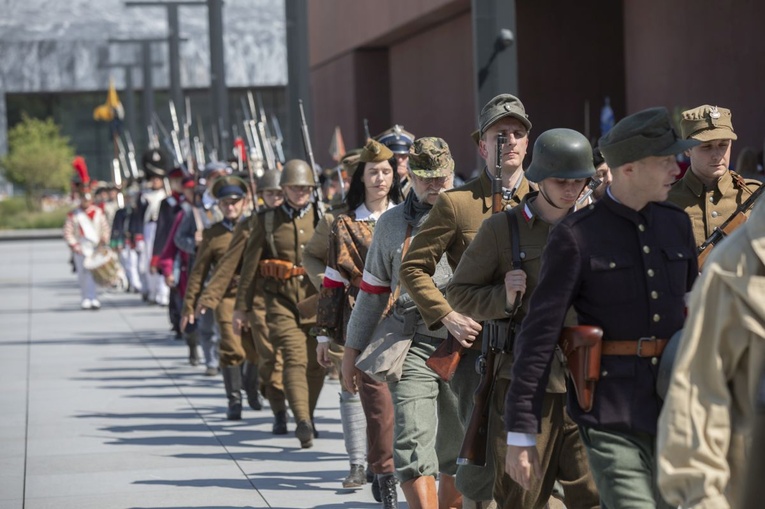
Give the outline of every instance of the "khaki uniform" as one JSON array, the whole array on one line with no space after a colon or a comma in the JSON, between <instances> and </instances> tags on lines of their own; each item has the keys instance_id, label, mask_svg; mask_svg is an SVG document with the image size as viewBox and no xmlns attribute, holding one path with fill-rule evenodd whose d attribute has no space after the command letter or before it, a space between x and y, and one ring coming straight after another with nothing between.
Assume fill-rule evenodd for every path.
<instances>
[{"instance_id":1,"label":"khaki uniform","mask_svg":"<svg viewBox=\"0 0 765 509\"><path fill-rule=\"evenodd\" d=\"M761 202L753 209L749 220L713 252L691 294L688 312L668 394L659 419L657 446L659 471L658 484L664 498L673 505L691 508L719 508L740 507L746 475L747 456L751 455L753 427L756 421L755 403L762 394L761 375L765 366L765 202Z\"/></svg>"},{"instance_id":2,"label":"khaki uniform","mask_svg":"<svg viewBox=\"0 0 765 509\"><path fill-rule=\"evenodd\" d=\"M542 433L537 436L537 447L539 452L543 477L534 481L531 490L525 491L505 473L505 458L507 439L504 423L504 406L505 394L509 386L513 357L509 351L498 355L495 370L494 394L490 402L490 423L491 445L494 449L494 497L500 507L542 508L548 502L556 479L564 487L566 507L570 509L598 507L599 497L587 463L586 452L580 438L577 427L565 411L566 395L564 370L557 356L553 358L541 426ZM447 291L448 301L456 311L478 320L501 320L509 317L506 308L505 274L513 269L512 243L508 214L516 216L519 226L517 243L519 247L523 270L526 274L526 289L521 302L521 306L512 318L512 326L518 327L526 314L529 300L539 278L542 254L552 225L543 221L535 212L533 202L538 196L537 192L526 195L520 205L508 212L491 216L483 222L476 236L463 255ZM570 312L565 323L572 325L576 323L574 313Z\"/></svg>"},{"instance_id":3,"label":"khaki uniform","mask_svg":"<svg viewBox=\"0 0 765 509\"><path fill-rule=\"evenodd\" d=\"M250 332L242 335L242 344L250 342L254 345L258 358L259 375L264 392L274 412L285 409L282 376L282 364L281 357L268 340L268 330L266 322L265 302L262 290L262 282L258 281L259 288L255 291L251 313L247 313L250 323ZM236 293L236 287L231 289L232 281L238 279L245 247L251 232L253 220L252 216L238 223L235 228L225 254L217 261L214 271L197 303L210 309L218 309L227 293L231 292L234 296L230 300L232 314Z\"/></svg>"},{"instance_id":4,"label":"khaki uniform","mask_svg":"<svg viewBox=\"0 0 765 509\"><path fill-rule=\"evenodd\" d=\"M261 276L258 271L261 260L273 259L291 262L297 267L302 267L302 251L315 231L316 214L312 204L303 210L302 215L285 205L280 207L260 212L253 216L252 232L244 252L240 283L237 294L235 308L244 311L251 310L254 296L258 288L257 281L262 280L266 308L270 342L282 355L284 366L284 385L286 394L296 422L312 420L313 414L323 383L325 372L316 359L316 340L308 335L308 329L311 324L300 320L297 303L317 293L306 276L300 274L285 280ZM272 230L270 236L266 233L268 215L272 215Z\"/></svg>"},{"instance_id":5,"label":"khaki uniform","mask_svg":"<svg viewBox=\"0 0 765 509\"><path fill-rule=\"evenodd\" d=\"M210 272L225 255L232 237L232 229L220 222L203 231L203 238L198 250L193 267L188 279L186 295L183 304L183 315L189 315L194 313L197 297L201 294L202 287ZM220 303L215 309L215 314L221 331L220 352L220 360L221 366L233 366L242 364L246 358L255 365L258 361L257 353L252 342L243 342L241 336L234 334L232 323L233 307L236 291L236 285L230 283Z\"/></svg>"},{"instance_id":6,"label":"khaki uniform","mask_svg":"<svg viewBox=\"0 0 765 509\"><path fill-rule=\"evenodd\" d=\"M755 180L745 179L730 171L726 172L718 181L713 189L706 190L704 185L693 172L691 167L682 178L674 184L669 194L668 201L677 205L686 211L690 217L697 246L699 246L735 212L736 208L748 198L762 183Z\"/></svg>"},{"instance_id":7,"label":"khaki uniform","mask_svg":"<svg viewBox=\"0 0 765 509\"><path fill-rule=\"evenodd\" d=\"M479 177L460 187L441 194L418 233L413 239L401 265L400 275L401 281L408 291L430 330L435 330L442 326L441 320L453 310L441 292L433 283L432 276L441 257L445 254L452 269L456 268L463 254L475 236L483 220L492 215L491 179L485 169ZM473 348L464 355L450 385L458 396L460 416L464 425L468 424L473 407L472 396L480 380L473 367L480 351L481 341L476 341ZM464 465L457 469L457 489L469 499L479 501L492 499L494 479L493 468ZM527 180L522 176L518 188L509 201L502 201L505 206L516 206L531 189ZM492 457L488 457L486 465L491 465Z\"/></svg>"}]
</instances>

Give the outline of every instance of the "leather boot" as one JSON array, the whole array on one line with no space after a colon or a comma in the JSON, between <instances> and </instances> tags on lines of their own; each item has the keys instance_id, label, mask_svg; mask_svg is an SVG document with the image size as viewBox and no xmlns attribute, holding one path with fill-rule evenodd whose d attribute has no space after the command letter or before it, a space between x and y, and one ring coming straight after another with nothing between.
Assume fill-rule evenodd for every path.
<instances>
[{"instance_id":1,"label":"leather boot","mask_svg":"<svg viewBox=\"0 0 765 509\"><path fill-rule=\"evenodd\" d=\"M247 396L248 405L254 410L262 410L263 407L262 400L259 390L259 385L258 370L257 366L246 360L242 365L243 387Z\"/></svg>"},{"instance_id":2,"label":"leather boot","mask_svg":"<svg viewBox=\"0 0 765 509\"><path fill-rule=\"evenodd\" d=\"M274 421L272 429L272 434L277 435L284 435L288 433L287 424L287 414L286 410L281 410L274 413Z\"/></svg>"},{"instance_id":3,"label":"leather boot","mask_svg":"<svg viewBox=\"0 0 765 509\"><path fill-rule=\"evenodd\" d=\"M313 444L313 439L314 435L313 428L311 422L304 420L298 422L295 432L295 436L300 440L301 448L311 448Z\"/></svg>"},{"instance_id":4,"label":"leather boot","mask_svg":"<svg viewBox=\"0 0 765 509\"><path fill-rule=\"evenodd\" d=\"M421 476L402 483L402 488L407 502L410 509L433 509L439 507L435 478L432 476Z\"/></svg>"},{"instance_id":5,"label":"leather boot","mask_svg":"<svg viewBox=\"0 0 765 509\"><path fill-rule=\"evenodd\" d=\"M242 379L240 366L224 366L222 371L226 393L228 399L227 420L240 420L242 410L241 393Z\"/></svg>"},{"instance_id":6,"label":"leather boot","mask_svg":"<svg viewBox=\"0 0 765 509\"><path fill-rule=\"evenodd\" d=\"M447 475L442 473L439 477L438 496L438 508L460 509L462 506L462 496L457 489L454 476Z\"/></svg>"},{"instance_id":7,"label":"leather boot","mask_svg":"<svg viewBox=\"0 0 765 509\"><path fill-rule=\"evenodd\" d=\"M343 488L358 488L366 483L366 478L363 465L351 464L349 473L347 477L343 480L342 484Z\"/></svg>"},{"instance_id":8,"label":"leather boot","mask_svg":"<svg viewBox=\"0 0 765 509\"><path fill-rule=\"evenodd\" d=\"M397 488L397 480L393 474L382 474L378 476L378 482L380 489L383 507L383 509L398 509Z\"/></svg>"},{"instance_id":9,"label":"leather boot","mask_svg":"<svg viewBox=\"0 0 765 509\"><path fill-rule=\"evenodd\" d=\"M185 334L185 338L189 349L189 364L192 366L196 366L199 364L198 345L199 341L197 331L190 332Z\"/></svg>"}]
</instances>

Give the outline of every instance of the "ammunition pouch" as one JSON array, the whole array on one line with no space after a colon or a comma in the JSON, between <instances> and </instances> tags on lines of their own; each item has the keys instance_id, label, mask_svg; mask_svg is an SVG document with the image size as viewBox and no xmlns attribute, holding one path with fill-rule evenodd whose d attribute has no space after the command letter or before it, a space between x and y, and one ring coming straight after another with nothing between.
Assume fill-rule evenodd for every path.
<instances>
[{"instance_id":1,"label":"ammunition pouch","mask_svg":"<svg viewBox=\"0 0 765 509\"><path fill-rule=\"evenodd\" d=\"M287 280L293 277L305 275L305 270L303 267L295 266L292 262L283 260L273 259L266 259L259 262L259 272L261 276L281 280Z\"/></svg>"},{"instance_id":2,"label":"ammunition pouch","mask_svg":"<svg viewBox=\"0 0 765 509\"><path fill-rule=\"evenodd\" d=\"M518 325L510 319L503 319L501 320L488 320L483 323L483 337L487 347L496 352L510 354L513 350Z\"/></svg>"}]
</instances>

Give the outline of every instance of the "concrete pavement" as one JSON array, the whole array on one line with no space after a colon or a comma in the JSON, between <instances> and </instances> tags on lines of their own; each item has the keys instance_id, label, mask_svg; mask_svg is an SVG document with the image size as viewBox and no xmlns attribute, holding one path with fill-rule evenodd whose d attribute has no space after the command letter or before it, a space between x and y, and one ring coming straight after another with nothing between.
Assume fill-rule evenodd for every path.
<instances>
[{"instance_id":1,"label":"concrete pavement","mask_svg":"<svg viewBox=\"0 0 765 509\"><path fill-rule=\"evenodd\" d=\"M79 291L68 262L68 251L61 240L0 242L0 460L0 509L222 508L338 508L359 509L379 507L367 486L357 491L341 489L340 481L349 471L340 426L337 382L327 381L316 414L320 437L312 449L301 450L290 421L290 436L271 436L271 411L267 408L259 412L245 408L242 422L225 421L225 394L220 377L203 377L203 367L190 367L186 362L187 351L183 342L171 339L165 309L145 306L136 295L103 294L101 311L80 311ZM400 508L407 507L399 491Z\"/></svg>"}]
</instances>

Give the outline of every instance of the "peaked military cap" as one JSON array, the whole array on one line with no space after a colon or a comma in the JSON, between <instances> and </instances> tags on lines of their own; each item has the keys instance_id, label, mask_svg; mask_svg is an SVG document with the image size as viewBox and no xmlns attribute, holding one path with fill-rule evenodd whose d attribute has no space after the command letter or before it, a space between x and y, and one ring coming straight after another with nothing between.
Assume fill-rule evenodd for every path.
<instances>
[{"instance_id":1,"label":"peaked military cap","mask_svg":"<svg viewBox=\"0 0 765 509\"><path fill-rule=\"evenodd\" d=\"M246 195L247 191L246 183L240 178L232 176L224 176L215 180L215 182L212 187L212 195L219 200L229 197L242 197Z\"/></svg>"},{"instance_id":2,"label":"peaked military cap","mask_svg":"<svg viewBox=\"0 0 765 509\"><path fill-rule=\"evenodd\" d=\"M409 153L409 165L412 172L417 176L421 178L428 178L445 177L453 174L455 163L451 156L448 144L443 139L435 137L425 137L416 140L410 148Z\"/></svg>"},{"instance_id":3,"label":"peaked military cap","mask_svg":"<svg viewBox=\"0 0 765 509\"><path fill-rule=\"evenodd\" d=\"M403 126L397 124L375 137L375 140L385 145L395 154L407 154L411 145L414 141L415 137L411 132L404 130Z\"/></svg>"},{"instance_id":4,"label":"peaked military cap","mask_svg":"<svg viewBox=\"0 0 765 509\"><path fill-rule=\"evenodd\" d=\"M622 119L604 136L599 139L599 147L609 167L614 168L648 157L655 156L659 157L664 156L675 155L698 144L696 140L682 140L671 126L669 112L663 107L655 107L637 112Z\"/></svg>"},{"instance_id":5,"label":"peaked military cap","mask_svg":"<svg viewBox=\"0 0 765 509\"><path fill-rule=\"evenodd\" d=\"M696 108L690 109L683 112L680 124L681 134L684 139L693 139L703 142L719 139L737 140L737 136L733 130L732 121L732 115L730 110L725 108L707 105L703 105Z\"/></svg>"},{"instance_id":6,"label":"peaked military cap","mask_svg":"<svg viewBox=\"0 0 765 509\"><path fill-rule=\"evenodd\" d=\"M380 162L390 160L393 156L393 152L388 147L381 143L374 140L369 140L360 153L359 162Z\"/></svg>"},{"instance_id":7,"label":"peaked military cap","mask_svg":"<svg viewBox=\"0 0 765 509\"><path fill-rule=\"evenodd\" d=\"M500 94L493 98L483 107L479 116L479 131L481 136L492 125L501 119L507 117L511 117L516 119L522 123L527 130L531 129L532 125L519 98L510 94Z\"/></svg>"}]
</instances>

